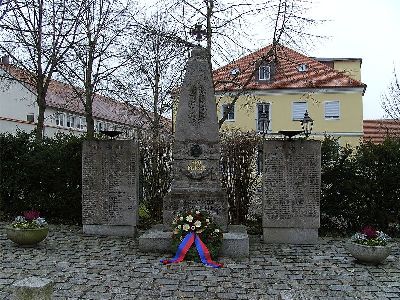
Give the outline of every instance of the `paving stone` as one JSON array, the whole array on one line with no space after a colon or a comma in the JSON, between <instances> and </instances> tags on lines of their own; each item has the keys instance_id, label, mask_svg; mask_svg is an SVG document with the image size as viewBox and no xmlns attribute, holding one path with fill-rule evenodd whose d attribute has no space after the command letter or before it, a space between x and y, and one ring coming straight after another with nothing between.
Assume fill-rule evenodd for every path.
<instances>
[{"instance_id":1,"label":"paving stone","mask_svg":"<svg viewBox=\"0 0 400 300\"><path fill-rule=\"evenodd\" d=\"M349 257L343 247L343 240L326 238L321 238L319 244L308 246L262 244L258 239L251 239L249 260L222 259L225 267L221 269L214 269L195 262L185 262L164 267L159 261L165 256L158 254L151 254L138 251L138 241L132 238L83 236L81 228L72 226L51 226L49 236L45 243L37 248L26 249L17 247L7 240L4 233L0 231L0 299L11 299L12 291L11 285L16 281L31 276L38 276L51 279L54 283L54 299L193 299L277 299L280 293L286 291L301 291L307 299L400 299L400 249L394 246L392 256L383 264L376 266L367 266L359 264Z\"/></svg>"}]
</instances>

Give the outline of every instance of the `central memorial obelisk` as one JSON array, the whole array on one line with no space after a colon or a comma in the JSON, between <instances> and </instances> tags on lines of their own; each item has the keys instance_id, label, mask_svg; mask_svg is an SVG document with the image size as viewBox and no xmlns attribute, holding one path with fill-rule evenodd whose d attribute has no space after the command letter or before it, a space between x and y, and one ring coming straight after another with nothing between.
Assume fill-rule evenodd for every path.
<instances>
[{"instance_id":1,"label":"central memorial obelisk","mask_svg":"<svg viewBox=\"0 0 400 300\"><path fill-rule=\"evenodd\" d=\"M163 224L157 225L139 237L139 250L146 252L171 252L172 222L177 213L193 210L206 211L224 231L222 245L220 252L221 256L238 257L246 257L249 253L249 240L245 227L232 225L228 226L228 202L226 192L222 189L220 179L220 154L219 129L217 115L217 110L210 67L208 63L206 50L198 46L193 49L186 66L186 72L180 95L176 118L175 139L172 150L173 156L173 178L170 192L164 197L163 206Z\"/></svg>"},{"instance_id":2,"label":"central memorial obelisk","mask_svg":"<svg viewBox=\"0 0 400 300\"><path fill-rule=\"evenodd\" d=\"M193 49L187 63L185 76L180 95L176 118L175 139L173 147L173 164L172 169L173 179L170 192L165 196L163 204L163 224L170 227L173 219L178 212L198 209L208 212L221 227L226 230L228 219L228 206L226 193L221 187L219 170L220 164L219 128L217 114L217 110L211 73L206 50L198 46Z\"/></svg>"}]
</instances>

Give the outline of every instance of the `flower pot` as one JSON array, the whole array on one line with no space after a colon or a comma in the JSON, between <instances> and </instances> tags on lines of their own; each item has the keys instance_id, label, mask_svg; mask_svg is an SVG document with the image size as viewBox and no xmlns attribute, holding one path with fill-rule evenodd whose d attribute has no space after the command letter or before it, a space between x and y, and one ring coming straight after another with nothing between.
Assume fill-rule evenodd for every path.
<instances>
[{"instance_id":1,"label":"flower pot","mask_svg":"<svg viewBox=\"0 0 400 300\"><path fill-rule=\"evenodd\" d=\"M391 249L390 245L382 246L369 246L356 243L350 241L345 244L345 248L349 251L351 255L359 261L364 263L371 264L378 264L382 262L390 255Z\"/></svg>"},{"instance_id":2,"label":"flower pot","mask_svg":"<svg viewBox=\"0 0 400 300\"><path fill-rule=\"evenodd\" d=\"M48 227L44 227L33 229L25 229L9 227L6 227L6 232L8 240L9 239L15 243L22 246L33 246L42 241L47 237L49 231Z\"/></svg>"}]
</instances>

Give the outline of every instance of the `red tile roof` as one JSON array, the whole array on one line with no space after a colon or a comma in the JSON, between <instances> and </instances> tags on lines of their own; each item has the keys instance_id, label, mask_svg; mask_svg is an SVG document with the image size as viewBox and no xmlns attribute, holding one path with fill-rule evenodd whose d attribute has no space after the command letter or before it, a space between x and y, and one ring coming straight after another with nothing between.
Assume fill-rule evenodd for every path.
<instances>
[{"instance_id":1,"label":"red tile roof","mask_svg":"<svg viewBox=\"0 0 400 300\"><path fill-rule=\"evenodd\" d=\"M393 120L383 119L381 120L364 120L363 122L364 138L363 136L364 141L370 141L374 143L382 143L386 137L400 137L400 120Z\"/></svg>"},{"instance_id":2,"label":"red tile roof","mask_svg":"<svg viewBox=\"0 0 400 300\"><path fill-rule=\"evenodd\" d=\"M148 123L139 109L132 105L117 101L111 98L96 94L93 101L93 117L95 118L131 126L143 128L149 128ZM48 91L46 97L46 106L61 110L72 112L79 114L84 115L84 107L81 101L75 96L73 87L69 85L56 80L52 80L49 85ZM35 93L35 89L33 88L33 84L28 83L33 81L27 72L12 65L0 65L0 67L8 72L12 76L27 83L25 85L31 92Z\"/></svg>"},{"instance_id":3,"label":"red tile roof","mask_svg":"<svg viewBox=\"0 0 400 300\"><path fill-rule=\"evenodd\" d=\"M237 86L242 86L251 75L253 78L248 85L246 89L255 90L288 89L321 88L361 88L365 92L366 85L361 82L351 78L336 70L314 59L301 54L293 50L281 45L277 45L276 50L276 56L274 57L276 70L271 81L258 81L252 74L257 66L272 47L270 45L255 52L245 56L227 65L215 70L213 73L214 80L216 87L216 91L227 91L240 89ZM227 83L232 80L231 69L239 68L239 74L235 79L235 84ZM298 69L301 64L305 64L309 69L301 73Z\"/></svg>"}]
</instances>

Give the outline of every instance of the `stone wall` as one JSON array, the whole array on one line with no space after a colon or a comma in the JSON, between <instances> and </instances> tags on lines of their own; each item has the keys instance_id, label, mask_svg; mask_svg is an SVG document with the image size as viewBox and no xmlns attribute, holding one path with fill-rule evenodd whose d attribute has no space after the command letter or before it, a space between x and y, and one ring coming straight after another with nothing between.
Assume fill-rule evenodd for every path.
<instances>
[{"instance_id":1,"label":"stone wall","mask_svg":"<svg viewBox=\"0 0 400 300\"><path fill-rule=\"evenodd\" d=\"M85 141L83 145L82 158L82 220L84 233L90 234L111 235L133 236L136 231L138 204L139 157L138 144L131 140L109 140L105 141Z\"/></svg>"},{"instance_id":2,"label":"stone wall","mask_svg":"<svg viewBox=\"0 0 400 300\"><path fill-rule=\"evenodd\" d=\"M306 141L302 140L284 141L281 140L277 141L266 141L264 146L263 205L263 233L265 242L310 243L316 242L318 237L318 229L320 225L320 195L321 173L321 146L319 141Z\"/></svg>"}]
</instances>

